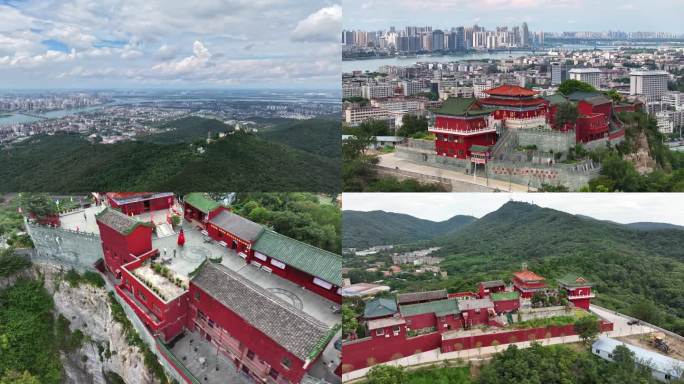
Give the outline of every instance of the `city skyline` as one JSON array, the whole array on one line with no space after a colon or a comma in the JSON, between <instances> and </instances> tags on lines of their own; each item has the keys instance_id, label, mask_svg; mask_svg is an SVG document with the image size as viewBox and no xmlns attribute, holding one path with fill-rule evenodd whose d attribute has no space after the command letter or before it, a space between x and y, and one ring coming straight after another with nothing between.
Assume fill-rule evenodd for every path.
<instances>
[{"instance_id":1,"label":"city skyline","mask_svg":"<svg viewBox=\"0 0 684 384\"><path fill-rule=\"evenodd\" d=\"M647 4L635 1L627 3L615 0L611 0L598 3L585 0L564 0L560 1L540 0L485 0L477 2L432 0L418 2L407 0L392 1L386 0L346 0L343 21L343 28L349 30L386 30L393 26L400 29L406 26L431 26L435 29L448 29L452 27L477 25L492 29L498 26L517 25L528 22L531 31L557 32L574 31L584 31L599 32L620 30L626 32L664 32L680 34L684 32L684 28L679 21L683 12L671 12L681 8L681 3L676 0L655 0ZM605 15L611 13L616 16L610 18L610 26L606 21ZM644 12L659 17L644 18ZM674 28L671 30L663 30L663 28Z\"/></svg>"},{"instance_id":2,"label":"city skyline","mask_svg":"<svg viewBox=\"0 0 684 384\"><path fill-rule=\"evenodd\" d=\"M337 42L342 18L340 5L330 1L246 1L242 0L210 1L189 5L181 1L145 2L134 0L109 0L104 3L87 0L72 0L60 2L38 0L28 1L0 0L0 81L3 89L175 88L298 89L334 89L339 87L340 49Z\"/></svg>"}]
</instances>

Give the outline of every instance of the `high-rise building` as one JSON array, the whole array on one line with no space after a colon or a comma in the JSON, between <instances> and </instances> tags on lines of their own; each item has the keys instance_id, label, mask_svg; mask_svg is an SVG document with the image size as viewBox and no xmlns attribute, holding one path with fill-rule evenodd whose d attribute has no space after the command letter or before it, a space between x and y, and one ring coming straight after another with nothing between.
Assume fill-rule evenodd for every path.
<instances>
[{"instance_id":1,"label":"high-rise building","mask_svg":"<svg viewBox=\"0 0 684 384\"><path fill-rule=\"evenodd\" d=\"M667 85L669 77L669 73L665 71L650 71L638 70L630 73L630 95L645 98L646 102L659 101L667 90Z\"/></svg>"},{"instance_id":2,"label":"high-rise building","mask_svg":"<svg viewBox=\"0 0 684 384\"><path fill-rule=\"evenodd\" d=\"M551 63L551 85L559 85L564 81L568 79L568 71L566 65L563 63Z\"/></svg>"},{"instance_id":3,"label":"high-rise building","mask_svg":"<svg viewBox=\"0 0 684 384\"><path fill-rule=\"evenodd\" d=\"M466 51L465 31L464 27L457 27L455 31L455 33L454 40L455 38L454 49L457 51Z\"/></svg>"},{"instance_id":4,"label":"high-rise building","mask_svg":"<svg viewBox=\"0 0 684 384\"><path fill-rule=\"evenodd\" d=\"M522 25L522 31L521 42L523 47L528 47L530 44L530 39L528 26L526 22L525 21Z\"/></svg>"},{"instance_id":5,"label":"high-rise building","mask_svg":"<svg viewBox=\"0 0 684 384\"><path fill-rule=\"evenodd\" d=\"M598 89L600 86L601 70L597 68L574 68L568 71L570 79L574 80L578 80L589 84L593 86Z\"/></svg>"},{"instance_id":6,"label":"high-rise building","mask_svg":"<svg viewBox=\"0 0 684 384\"><path fill-rule=\"evenodd\" d=\"M445 49L444 42L444 32L441 30L437 29L432 32L432 51L441 51Z\"/></svg>"}]
</instances>

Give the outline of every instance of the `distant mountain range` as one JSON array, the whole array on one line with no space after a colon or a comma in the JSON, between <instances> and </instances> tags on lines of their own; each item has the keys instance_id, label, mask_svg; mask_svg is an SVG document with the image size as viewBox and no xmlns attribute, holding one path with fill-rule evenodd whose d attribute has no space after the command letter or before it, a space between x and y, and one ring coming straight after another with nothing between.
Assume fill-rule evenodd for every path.
<instances>
[{"instance_id":1,"label":"distant mountain range","mask_svg":"<svg viewBox=\"0 0 684 384\"><path fill-rule=\"evenodd\" d=\"M344 244L366 245L376 243L408 242L422 240L423 247L436 246L442 247L432 255L445 258L439 266L448 272L449 279L413 280L401 281L400 289L404 291L446 288L455 291L472 290L479 281L495 279L510 280L511 273L526 264L532 270L546 277L552 287L556 279L569 272L580 274L594 283L597 294L596 302L604 306L636 315L635 305L642 302L656 303L656 307L648 311L651 321L684 335L684 231L682 227L659 223L646 223L620 224L567 213L522 202L509 202L479 219L468 218L469 223L453 226L438 233L434 228L444 228L437 223L386 212L343 212Z\"/></svg>"},{"instance_id":2,"label":"distant mountain range","mask_svg":"<svg viewBox=\"0 0 684 384\"><path fill-rule=\"evenodd\" d=\"M344 210L343 215L343 248L366 248L377 245L403 244L432 239L456 231L464 226L478 220L474 217L459 215L442 222L436 222L417 218L409 215L382 211L373 211L367 212Z\"/></svg>"}]
</instances>

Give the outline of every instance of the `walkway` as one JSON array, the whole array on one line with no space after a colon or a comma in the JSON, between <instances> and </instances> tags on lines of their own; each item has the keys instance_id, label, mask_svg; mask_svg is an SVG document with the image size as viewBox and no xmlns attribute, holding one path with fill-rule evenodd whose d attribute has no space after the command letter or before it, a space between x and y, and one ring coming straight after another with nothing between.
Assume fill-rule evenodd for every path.
<instances>
[{"instance_id":1,"label":"walkway","mask_svg":"<svg viewBox=\"0 0 684 384\"><path fill-rule=\"evenodd\" d=\"M467 184L472 184L502 191L517 192L527 192L534 189L527 186L503 181L490 178L481 177L476 174L475 177L457 171L453 171L441 168L417 164L410 161L397 157L395 153L390 153L379 156L379 166L407 171L452 180L453 192L463 192L468 191Z\"/></svg>"}]
</instances>

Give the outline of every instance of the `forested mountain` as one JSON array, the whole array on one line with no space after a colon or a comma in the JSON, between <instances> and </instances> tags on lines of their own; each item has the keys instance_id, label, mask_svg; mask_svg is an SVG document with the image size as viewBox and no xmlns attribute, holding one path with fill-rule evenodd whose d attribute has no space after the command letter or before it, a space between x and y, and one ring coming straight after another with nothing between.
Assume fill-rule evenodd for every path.
<instances>
[{"instance_id":1,"label":"forested mountain","mask_svg":"<svg viewBox=\"0 0 684 384\"><path fill-rule=\"evenodd\" d=\"M446 221L436 222L417 218L409 215L382 211L375 211L365 212L347 210L343 211L343 248L367 248L375 245L404 244L424 240L428 240L457 230L475 220L473 216L455 216Z\"/></svg>"},{"instance_id":2,"label":"forested mountain","mask_svg":"<svg viewBox=\"0 0 684 384\"><path fill-rule=\"evenodd\" d=\"M529 268L547 278L554 285L554 280L568 272L576 272L593 281L597 296L596 303L646 319L684 334L684 236L684 231L677 229L643 230L629 226L574 215L521 202L509 202L497 210L451 234L432 240L430 244L444 247L435 254L446 258L440 266L448 271L450 278L444 281L434 281L431 285L448 287L455 290L472 288L478 281L497 278L510 279L511 272L521 268L522 263L527 263ZM425 282L420 282L421 287L425 287Z\"/></svg>"},{"instance_id":3,"label":"forested mountain","mask_svg":"<svg viewBox=\"0 0 684 384\"><path fill-rule=\"evenodd\" d=\"M326 157L340 158L342 145L341 138L341 129L339 119L329 118L318 118L307 120L291 120L283 119L284 121L258 135L266 140L275 142Z\"/></svg>"},{"instance_id":4,"label":"forested mountain","mask_svg":"<svg viewBox=\"0 0 684 384\"><path fill-rule=\"evenodd\" d=\"M213 135L227 126L214 120L201 121L191 118L178 120L174 131L147 137L140 141L131 141L107 145L89 143L83 136L74 134L41 135L8 149L0 149L0 178L2 191L32 191L57 190L63 192L93 190L233 190L256 191L339 191L341 185L339 155L322 155L313 150L300 149L286 145L275 139L268 141L251 134L237 133L215 141L207 146L204 142L208 130ZM309 133L304 145L312 145L313 141L330 140L329 124L318 133ZM297 130L291 126L285 129Z\"/></svg>"}]
</instances>

